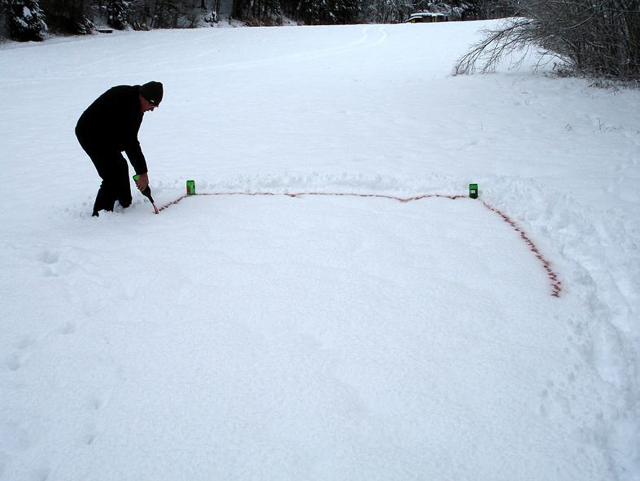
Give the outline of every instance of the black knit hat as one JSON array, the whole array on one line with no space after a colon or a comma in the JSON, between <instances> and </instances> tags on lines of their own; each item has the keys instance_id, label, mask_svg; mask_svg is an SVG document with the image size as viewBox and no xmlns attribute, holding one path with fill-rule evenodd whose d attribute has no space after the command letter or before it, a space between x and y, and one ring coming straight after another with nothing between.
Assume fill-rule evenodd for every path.
<instances>
[{"instance_id":1,"label":"black knit hat","mask_svg":"<svg viewBox=\"0 0 640 481\"><path fill-rule=\"evenodd\" d=\"M162 100L163 96L163 87L162 83L155 81L151 81L144 84L140 87L140 93L147 101L156 106L159 105Z\"/></svg>"}]
</instances>

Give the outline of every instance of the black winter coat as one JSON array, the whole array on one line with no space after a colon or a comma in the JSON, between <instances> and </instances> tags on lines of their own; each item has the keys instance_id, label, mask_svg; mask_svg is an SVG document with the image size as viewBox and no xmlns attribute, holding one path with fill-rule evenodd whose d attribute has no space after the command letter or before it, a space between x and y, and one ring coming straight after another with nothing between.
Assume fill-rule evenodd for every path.
<instances>
[{"instance_id":1,"label":"black winter coat","mask_svg":"<svg viewBox=\"0 0 640 481\"><path fill-rule=\"evenodd\" d=\"M146 161L141 149L137 136L143 117L139 98L140 86L131 86L123 85L111 88L95 100L83 113L79 119L76 128L76 134L85 151L94 150L100 151L114 149L120 152L125 151L137 175L147 173Z\"/></svg>"}]
</instances>

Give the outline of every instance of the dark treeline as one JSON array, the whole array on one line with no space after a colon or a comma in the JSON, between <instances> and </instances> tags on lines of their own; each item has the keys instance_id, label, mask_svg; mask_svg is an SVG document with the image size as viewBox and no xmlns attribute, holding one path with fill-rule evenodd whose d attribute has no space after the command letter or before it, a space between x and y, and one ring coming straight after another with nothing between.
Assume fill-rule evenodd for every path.
<instances>
[{"instance_id":1,"label":"dark treeline","mask_svg":"<svg viewBox=\"0 0 640 481\"><path fill-rule=\"evenodd\" d=\"M190 28L217 23L221 13L252 25L279 25L286 21L309 25L327 24L382 23L403 22L412 12L423 11L443 13L454 19L479 19L494 18L509 13L494 0L451 0L447 1L421 0L0 0L0 35L19 41L43 40L48 33L75 34L91 33L97 26L118 29Z\"/></svg>"}]
</instances>

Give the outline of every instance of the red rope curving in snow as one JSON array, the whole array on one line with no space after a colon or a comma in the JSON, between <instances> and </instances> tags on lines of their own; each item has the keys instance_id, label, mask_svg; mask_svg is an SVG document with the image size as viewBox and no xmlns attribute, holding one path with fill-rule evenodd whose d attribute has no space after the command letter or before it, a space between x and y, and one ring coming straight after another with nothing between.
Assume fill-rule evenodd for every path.
<instances>
[{"instance_id":1,"label":"red rope curving in snow","mask_svg":"<svg viewBox=\"0 0 640 481\"><path fill-rule=\"evenodd\" d=\"M551 295L554 297L559 297L562 290L562 283L559 279L558 275L553 270L549 261L543 255L538 248L521 227L512 219L506 214L497 208L490 205L486 202L482 200L482 204L489 210L497 214L518 233L523 241L527 245L529 249L541 263L548 276L551 286L552 291Z\"/></svg>"},{"instance_id":2,"label":"red rope curving in snow","mask_svg":"<svg viewBox=\"0 0 640 481\"><path fill-rule=\"evenodd\" d=\"M188 196L185 194L174 200L158 208L158 213L168 208L173 205L177 204L178 203L182 200Z\"/></svg>"},{"instance_id":3,"label":"red rope curving in snow","mask_svg":"<svg viewBox=\"0 0 640 481\"><path fill-rule=\"evenodd\" d=\"M404 203L432 198L444 198L452 200L467 199L470 197L463 195L424 194L408 197L404 197L382 194L345 193L323 192L278 193L266 192L214 192L212 193L200 193L195 195L202 196L285 196L293 198L307 196L337 196L367 198L380 198L398 201ZM524 230L511 218L499 209L482 200L481 203L486 209L496 214L516 232L534 255L539 260L549 279L551 287L551 296L559 298L563 288L562 284L557 273L552 269L551 264L544 256ZM173 201L162 206L157 210L160 212L178 203L186 198L195 196L186 194L181 196Z\"/></svg>"}]
</instances>

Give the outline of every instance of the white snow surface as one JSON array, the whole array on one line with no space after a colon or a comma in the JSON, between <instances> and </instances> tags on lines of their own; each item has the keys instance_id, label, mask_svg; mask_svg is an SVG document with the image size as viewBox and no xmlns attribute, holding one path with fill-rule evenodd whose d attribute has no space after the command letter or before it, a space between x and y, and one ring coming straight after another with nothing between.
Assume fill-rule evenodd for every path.
<instances>
[{"instance_id":1,"label":"white snow surface","mask_svg":"<svg viewBox=\"0 0 640 481\"><path fill-rule=\"evenodd\" d=\"M586 80L553 78L534 54L516 71L505 65L492 75L451 77L452 65L490 22L383 26L248 28L136 32L0 46L0 192L0 481L409 480L634 480L640 480L639 306L640 91L594 88ZM480 183L480 199L428 198L407 203L381 197L329 196L194 196L155 214L138 192L130 209L89 217L99 178L73 135L78 116L100 94L113 85L162 80L166 95L160 109L145 115L140 136L158 206L182 196L186 179L195 179L198 193L351 193L409 197L421 194L466 195L469 182ZM553 298L547 271L517 231L482 202L501 210L533 241L562 283L561 296Z\"/></svg>"}]
</instances>

